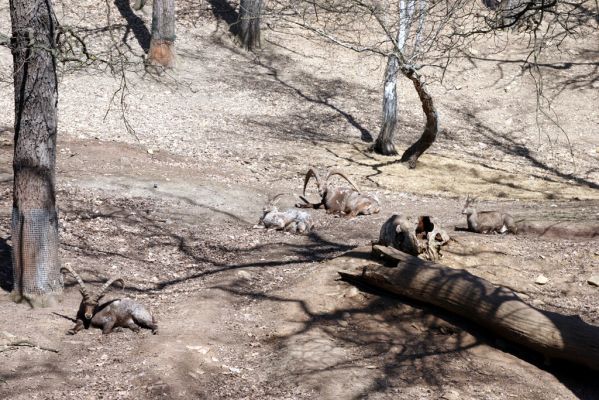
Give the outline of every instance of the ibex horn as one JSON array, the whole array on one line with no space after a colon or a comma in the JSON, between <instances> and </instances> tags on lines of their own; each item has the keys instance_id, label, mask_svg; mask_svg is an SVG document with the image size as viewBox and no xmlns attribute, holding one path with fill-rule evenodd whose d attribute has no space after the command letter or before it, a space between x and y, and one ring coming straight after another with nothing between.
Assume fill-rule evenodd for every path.
<instances>
[{"instance_id":1,"label":"ibex horn","mask_svg":"<svg viewBox=\"0 0 599 400\"><path fill-rule=\"evenodd\" d=\"M96 300L97 300L104 295L104 294L111 285L119 281L124 288L124 283L123 279L119 278L112 278L114 279L109 279L101 288L96 296Z\"/></svg>"},{"instance_id":2,"label":"ibex horn","mask_svg":"<svg viewBox=\"0 0 599 400\"><path fill-rule=\"evenodd\" d=\"M273 198L269 200L268 204L274 206L278 201L280 197L286 194L287 193L278 193L280 194L276 194Z\"/></svg>"},{"instance_id":3,"label":"ibex horn","mask_svg":"<svg viewBox=\"0 0 599 400\"><path fill-rule=\"evenodd\" d=\"M84 296L89 297L89 294L85 285L81 277L74 271L70 265L65 265L60 269L61 273L65 270L71 274L76 280L80 287L80 291Z\"/></svg>"},{"instance_id":4,"label":"ibex horn","mask_svg":"<svg viewBox=\"0 0 599 400\"><path fill-rule=\"evenodd\" d=\"M327 184L330 178L335 175L338 175L345 179L357 192L360 192L360 190L354 182L343 173L340 171L336 169L332 169L328 172L326 180Z\"/></svg>"},{"instance_id":5,"label":"ibex horn","mask_svg":"<svg viewBox=\"0 0 599 400\"><path fill-rule=\"evenodd\" d=\"M314 168L310 168L307 173L305 177L304 185L303 190L303 194L305 197L306 193L306 188L309 181L312 176L316 179L317 186L320 194L321 190L321 182L320 178L318 174Z\"/></svg>"}]
</instances>

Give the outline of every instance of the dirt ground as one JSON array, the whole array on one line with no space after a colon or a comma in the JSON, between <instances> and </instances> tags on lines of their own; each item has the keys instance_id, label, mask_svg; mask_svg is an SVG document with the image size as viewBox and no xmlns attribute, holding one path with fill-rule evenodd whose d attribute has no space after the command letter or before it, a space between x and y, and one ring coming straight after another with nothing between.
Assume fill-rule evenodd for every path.
<instances>
[{"instance_id":1,"label":"dirt ground","mask_svg":"<svg viewBox=\"0 0 599 400\"><path fill-rule=\"evenodd\" d=\"M57 181L62 263L72 265L94 289L110 277L122 276L127 287L109 292L109 297L130 296L151 308L158 322L159 333L123 331L104 336L95 328L68 336L81 297L74 282L68 277L63 302L52 308L32 310L8 300L7 286L0 289L0 399L150 399L159 398L256 399L599 399L599 384L592 373L581 368L545 360L439 309L355 287L337 279L337 271L357 261L349 255L336 257L377 239L381 225L393 212L433 216L450 231L459 251L448 250L442 262L512 289L534 307L577 316L599 326L599 289L586 281L599 273L599 240L503 235L478 235L452 229L466 224L460 213L466 194L477 195L480 208L508 211L516 218L599 222L599 94L596 86L597 34L571 44L565 54L552 54L552 61L572 60L572 69L546 69L547 91L552 95L570 144L557 128L542 122L537 132L533 83L513 61L523 56L516 47L502 62L485 61L486 42L472 50L481 56L476 65L456 65L448 72L447 85L430 84L440 111L443 133L413 171L392 158L376 156L367 150L379 124L381 61L313 43L282 29L265 31L263 49L252 55L237 49L213 2L198 2L198 6L181 6L177 40L178 66L172 74L156 78L136 72L129 75L126 118L136 135L126 131L119 106L108 107L119 82L102 71L61 74ZM253 229L269 196L282 192L298 194L308 167L341 167L363 188L382 198L382 211L377 215L346 220L313 210L317 228L307 237ZM0 85L0 177L0 279L10 266L10 216L12 200L12 86ZM420 107L408 85L403 83L397 148L404 149L422 130ZM80 7L58 6L59 17L100 27L106 25L104 5L85 0ZM32 347L4 348L4 342L22 337L59 353ZM123 35L135 54L142 54L134 34ZM0 49L0 67L10 66L10 53ZM113 23L126 23L112 5ZM549 279L545 286L534 283L541 273ZM291 206L296 198L284 196L282 206ZM8 17L2 8L0 19L4 27Z\"/></svg>"}]
</instances>

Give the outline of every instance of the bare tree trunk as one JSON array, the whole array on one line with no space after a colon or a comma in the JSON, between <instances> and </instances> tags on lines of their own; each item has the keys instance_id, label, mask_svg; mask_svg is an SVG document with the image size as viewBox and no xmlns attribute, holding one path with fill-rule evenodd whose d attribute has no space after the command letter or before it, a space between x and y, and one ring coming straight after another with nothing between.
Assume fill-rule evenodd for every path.
<instances>
[{"instance_id":1,"label":"bare tree trunk","mask_svg":"<svg viewBox=\"0 0 599 400\"><path fill-rule=\"evenodd\" d=\"M260 18L262 6L262 0L240 0L240 7L239 17L240 21L240 37L243 47L248 50L252 50L260 47Z\"/></svg>"},{"instance_id":2,"label":"bare tree trunk","mask_svg":"<svg viewBox=\"0 0 599 400\"><path fill-rule=\"evenodd\" d=\"M149 65L158 65L167 68L173 68L175 64L175 41L176 37L175 32L175 0L153 0L151 36L150 48L148 58Z\"/></svg>"},{"instance_id":3,"label":"bare tree trunk","mask_svg":"<svg viewBox=\"0 0 599 400\"><path fill-rule=\"evenodd\" d=\"M377 153L384 155L398 155L393 142L397 121L397 76L400 69L400 56L403 52L404 46L409 36L415 8L415 0L401 0L399 4L399 12L400 16L398 29L394 52L388 56L387 65L385 73L383 104L383 118L381 130L373 146L373 150Z\"/></svg>"},{"instance_id":4,"label":"bare tree trunk","mask_svg":"<svg viewBox=\"0 0 599 400\"><path fill-rule=\"evenodd\" d=\"M429 92L427 91L426 86L421 77L415 71L411 70L404 73L413 83L416 90L419 96L426 119L426 123L424 131L419 139L404 152L400 161L408 163L409 168L415 168L418 158L435 142L438 132L438 127L439 121L438 114L434 106L433 100Z\"/></svg>"},{"instance_id":5,"label":"bare tree trunk","mask_svg":"<svg viewBox=\"0 0 599 400\"><path fill-rule=\"evenodd\" d=\"M15 104L15 131L13 168L14 172L12 229L13 251L13 270L14 286L12 297L17 301L27 301L33 306L52 304L62 292L62 281L58 251L58 226L55 202L55 165L57 122L57 101L58 97L55 54L56 21L50 0L10 0Z\"/></svg>"},{"instance_id":6,"label":"bare tree trunk","mask_svg":"<svg viewBox=\"0 0 599 400\"><path fill-rule=\"evenodd\" d=\"M399 70L399 60L395 54L391 54L388 58L385 74L383 102L383 117L382 126L378 136L373 146L373 150L377 153L384 155L396 155L398 154L393 143L393 140L397 122L397 78Z\"/></svg>"}]
</instances>

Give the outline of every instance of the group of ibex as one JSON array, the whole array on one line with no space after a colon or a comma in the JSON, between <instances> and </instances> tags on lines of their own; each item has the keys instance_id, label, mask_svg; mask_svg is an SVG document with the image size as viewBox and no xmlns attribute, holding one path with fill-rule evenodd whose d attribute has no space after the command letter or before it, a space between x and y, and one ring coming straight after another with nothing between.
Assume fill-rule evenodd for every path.
<instances>
[{"instance_id":1,"label":"group of ibex","mask_svg":"<svg viewBox=\"0 0 599 400\"><path fill-rule=\"evenodd\" d=\"M315 169L310 167L304 179L303 194L300 198L302 203L295 204L297 208L310 208L315 209L324 208L327 213L341 215L351 218L361 215L368 215L380 212L380 202L376 195L368 193L362 193L355 183L343 173L336 169L330 169L323 180ZM285 211L279 211L275 204L282 194L278 194L268 202L267 206L263 209L263 215L260 219L258 226L263 228L281 230L300 233L309 233L314 225L309 213L293 209L289 209ZM316 203L312 203L306 199L306 189L311 178L315 179L320 200ZM341 177L349 183L352 187L332 187L330 180L335 174Z\"/></svg>"},{"instance_id":2,"label":"group of ibex","mask_svg":"<svg viewBox=\"0 0 599 400\"><path fill-rule=\"evenodd\" d=\"M113 284L118 283L124 286L123 280L119 278L109 279L96 294L91 294L81 278L68 264L61 271L70 273L76 279L83 297L76 318L76 325L67 332L73 334L91 326L101 328L104 334L111 333L115 329L128 328L136 332L143 328L149 329L156 335L158 328L153 316L144 306L129 298L116 299L100 304L100 300ZM300 203L295 206L299 208L325 209L328 213L352 217L379 213L381 209L379 200L375 194L362 193L355 183L343 173L336 169L329 170L323 180L314 168L310 168L305 177ZM283 194L278 194L271 199L263 210L263 215L260 219L259 226L264 228L282 230L304 234L310 232L314 225L309 213L295 209L279 211L275 204ZM467 215L468 230L478 233L502 233L506 232L516 233L517 229L513 219L510 215L493 211L479 212L472 206L473 200L469 195L461 214ZM398 232L409 229L401 226L402 219L397 215L393 215L382 227L380 241L392 245ZM311 178L315 178L320 201L314 204L306 199L306 189ZM349 183L352 187L331 187L330 179L337 174Z\"/></svg>"},{"instance_id":3,"label":"group of ibex","mask_svg":"<svg viewBox=\"0 0 599 400\"><path fill-rule=\"evenodd\" d=\"M305 176L302 194L300 198L301 202L296 204L296 208L310 208L315 209L324 208L327 213L341 215L351 218L361 215L369 215L379 213L381 209L380 201L376 195L369 193L362 193L356 184L342 172L335 168L328 170L323 180L314 167L310 168ZM304 234L309 233L314 225L310 214L296 209L288 209L281 212L275 204L284 193L280 193L273 197L264 208L262 216L257 227L272 229ZM478 212L473 206L474 199L468 196L462 212L467 218L468 229L473 232L480 233L502 233L509 232L515 234L517 229L514 219L508 214L492 211L486 211ZM315 179L320 200L319 202L313 203L306 199L306 189L311 178ZM338 187L332 186L330 180L336 175L346 180L352 187Z\"/></svg>"}]
</instances>

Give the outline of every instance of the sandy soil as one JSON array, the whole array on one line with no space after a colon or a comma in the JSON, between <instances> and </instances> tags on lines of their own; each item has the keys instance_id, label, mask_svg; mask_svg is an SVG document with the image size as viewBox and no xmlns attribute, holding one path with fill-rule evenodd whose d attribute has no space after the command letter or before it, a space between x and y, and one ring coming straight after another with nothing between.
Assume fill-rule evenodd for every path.
<instances>
[{"instance_id":1,"label":"sandy soil","mask_svg":"<svg viewBox=\"0 0 599 400\"><path fill-rule=\"evenodd\" d=\"M118 275L126 280L125 294L152 308L160 327L159 335L126 331L104 336L95 328L67 337L81 296L69 277L62 304L52 308L31 310L9 301L5 286L0 293L0 397L10 399L138 399L142 398L271 399L596 399L599 388L590 371L544 360L433 307L362 290L337 280L337 269L353 262L352 257L334 258L376 239L381 225L393 212L434 215L461 245L464 254L447 254L443 262L512 288L535 307L579 316L589 323L599 325L599 291L586 280L599 272L598 241L497 235L485 236L451 230L466 223L460 212L467 193L479 196L481 208L508 211L518 218L599 222L599 142L598 91L584 75L596 73L596 36L574 42L563 56L575 62L571 70L546 70L547 87L571 143L553 126L544 123L538 135L532 82L511 61L521 57L516 48L503 62L478 61L477 68L454 66L444 86L431 84L442 118L443 134L413 171L396 160L368 153L369 137L377 136L382 63L279 31L266 30L264 49L253 55L237 50L225 23L214 15L208 1L195 6L182 6L177 42L178 66L174 73L157 78L133 71L129 74L126 117L135 132L126 131L119 106L108 107L119 81L103 72L61 74L58 158L58 191L62 262L71 264L93 288ZM380 214L348 220L313 211L317 226L312 235L302 236L252 229L268 197L280 192L299 193L308 167L341 167L365 189L379 194L384 204ZM4 274L9 264L12 179L12 86L0 86L0 179L0 267ZM420 107L408 85L403 84L397 148L405 148L421 131ZM81 7L59 6L59 17L100 27L107 24L105 7L86 0ZM13 338L26 338L59 353L30 347L1 347ZM124 37L135 55L143 54L133 32ZM111 7L112 23L126 23L117 9ZM0 49L0 66L10 65L10 54ZM540 273L549 278L546 285L534 284ZM281 205L292 206L295 197L288 195ZM489 43L480 43L481 59ZM124 296L116 289L109 297Z\"/></svg>"}]
</instances>

